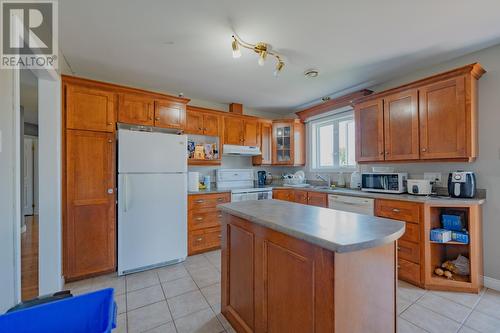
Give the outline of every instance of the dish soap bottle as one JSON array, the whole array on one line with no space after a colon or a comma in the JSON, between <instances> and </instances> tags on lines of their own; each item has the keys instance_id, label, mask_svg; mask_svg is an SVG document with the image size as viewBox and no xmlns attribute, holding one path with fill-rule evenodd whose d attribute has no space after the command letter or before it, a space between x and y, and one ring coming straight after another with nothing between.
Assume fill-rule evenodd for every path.
<instances>
[{"instance_id":1,"label":"dish soap bottle","mask_svg":"<svg viewBox=\"0 0 500 333\"><path fill-rule=\"evenodd\" d=\"M346 186L344 175L341 171L338 176L337 186L342 188Z\"/></svg>"}]
</instances>

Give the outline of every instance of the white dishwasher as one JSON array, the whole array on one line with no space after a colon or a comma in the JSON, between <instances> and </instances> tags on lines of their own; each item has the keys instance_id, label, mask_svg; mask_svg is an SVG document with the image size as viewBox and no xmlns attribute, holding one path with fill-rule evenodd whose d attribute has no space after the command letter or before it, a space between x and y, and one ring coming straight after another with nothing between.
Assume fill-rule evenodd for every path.
<instances>
[{"instance_id":1,"label":"white dishwasher","mask_svg":"<svg viewBox=\"0 0 500 333\"><path fill-rule=\"evenodd\" d=\"M334 195L332 194L328 196L328 207L333 209L361 214L369 215L374 216L374 199L349 196L341 195Z\"/></svg>"}]
</instances>

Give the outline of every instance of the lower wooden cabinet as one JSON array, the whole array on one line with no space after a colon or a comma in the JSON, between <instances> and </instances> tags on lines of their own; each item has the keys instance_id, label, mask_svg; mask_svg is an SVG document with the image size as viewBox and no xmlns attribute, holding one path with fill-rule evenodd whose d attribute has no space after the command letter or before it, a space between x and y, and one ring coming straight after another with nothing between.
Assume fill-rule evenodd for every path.
<instances>
[{"instance_id":1,"label":"lower wooden cabinet","mask_svg":"<svg viewBox=\"0 0 500 333\"><path fill-rule=\"evenodd\" d=\"M294 190L290 189L273 189L273 199L279 200L290 201L294 201Z\"/></svg>"},{"instance_id":2,"label":"lower wooden cabinet","mask_svg":"<svg viewBox=\"0 0 500 333\"><path fill-rule=\"evenodd\" d=\"M115 165L115 142L113 133L72 130L66 130L66 152L65 156L66 166L65 191L66 203L63 227L63 274L67 281L78 279L97 274L114 271L116 266L116 224Z\"/></svg>"},{"instance_id":3,"label":"lower wooden cabinet","mask_svg":"<svg viewBox=\"0 0 500 333\"><path fill-rule=\"evenodd\" d=\"M300 190L288 189L273 189L273 199L280 200L289 201L321 207L328 207L328 203L327 194L319 192L311 191Z\"/></svg>"},{"instance_id":4,"label":"lower wooden cabinet","mask_svg":"<svg viewBox=\"0 0 500 333\"><path fill-rule=\"evenodd\" d=\"M423 286L424 258L423 211L423 205L419 203L395 200L375 199L375 214L376 216L394 219L406 222L406 230L402 237L397 241L398 265L398 278L418 286Z\"/></svg>"},{"instance_id":5,"label":"lower wooden cabinet","mask_svg":"<svg viewBox=\"0 0 500 333\"><path fill-rule=\"evenodd\" d=\"M188 255L191 255L204 252L215 249L220 247L220 240L221 236L220 232L221 220L222 215L216 208L218 204L230 202L230 193L211 193L209 194L190 194L188 197Z\"/></svg>"},{"instance_id":6,"label":"lower wooden cabinet","mask_svg":"<svg viewBox=\"0 0 500 333\"><path fill-rule=\"evenodd\" d=\"M314 192L308 191L308 199L307 204L309 205L321 207L328 207L328 202L327 195L326 193Z\"/></svg>"}]
</instances>

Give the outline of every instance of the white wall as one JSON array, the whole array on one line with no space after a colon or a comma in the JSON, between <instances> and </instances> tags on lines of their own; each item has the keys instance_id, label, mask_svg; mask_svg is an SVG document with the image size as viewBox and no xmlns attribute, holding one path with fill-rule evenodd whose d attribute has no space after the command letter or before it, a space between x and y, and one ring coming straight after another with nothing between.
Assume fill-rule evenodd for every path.
<instances>
[{"instance_id":1,"label":"white wall","mask_svg":"<svg viewBox=\"0 0 500 333\"><path fill-rule=\"evenodd\" d=\"M15 254L14 250L15 246L14 239L15 230L14 226L15 216L15 178L14 174L15 166L15 156L14 145L15 139L14 126L13 97L13 79L14 71L10 70L0 70L0 169L0 287L0 312L2 312L14 304L16 296L15 271Z\"/></svg>"},{"instance_id":2,"label":"white wall","mask_svg":"<svg viewBox=\"0 0 500 333\"><path fill-rule=\"evenodd\" d=\"M61 280L62 274L62 228L61 223L62 219L61 204L61 129L61 91L60 78L58 77L47 79L39 79L39 167L39 188L42 194L39 199L39 294L42 295L61 290L62 286Z\"/></svg>"}]
</instances>

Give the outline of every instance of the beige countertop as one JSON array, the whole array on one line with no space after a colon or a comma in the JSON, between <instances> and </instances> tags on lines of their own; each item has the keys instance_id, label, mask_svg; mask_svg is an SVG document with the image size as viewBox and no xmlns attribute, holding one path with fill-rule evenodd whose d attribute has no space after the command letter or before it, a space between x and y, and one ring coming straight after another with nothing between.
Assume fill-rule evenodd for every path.
<instances>
[{"instance_id":1,"label":"beige countertop","mask_svg":"<svg viewBox=\"0 0 500 333\"><path fill-rule=\"evenodd\" d=\"M335 252L351 252L376 247L393 242L402 236L405 230L405 223L395 220L323 208L278 200L253 200L222 204L217 206L222 211L268 228L305 241Z\"/></svg>"},{"instance_id":2,"label":"beige countertop","mask_svg":"<svg viewBox=\"0 0 500 333\"><path fill-rule=\"evenodd\" d=\"M301 190L332 194L379 199L384 199L408 201L423 203L427 203L435 205L482 205L487 200L483 198L474 198L470 199L464 198L454 198L442 196L422 196L407 194L394 194L370 192L345 188L321 189L313 187L294 187L282 185L269 185L264 188L277 189L286 189ZM190 194L205 194L231 192L227 189L217 189L214 185L208 190L201 190L198 192L187 192Z\"/></svg>"}]
</instances>

